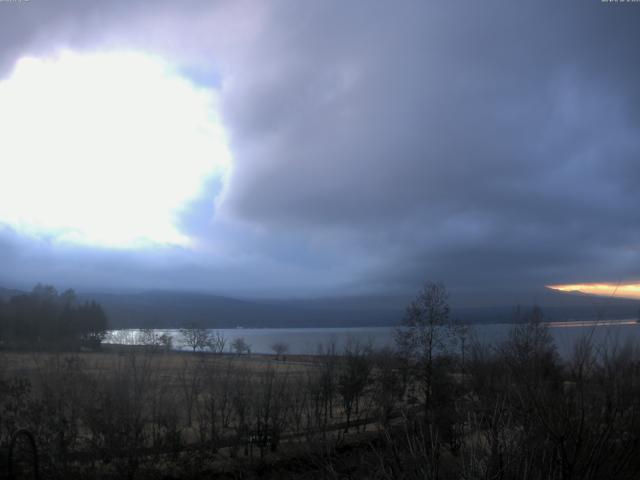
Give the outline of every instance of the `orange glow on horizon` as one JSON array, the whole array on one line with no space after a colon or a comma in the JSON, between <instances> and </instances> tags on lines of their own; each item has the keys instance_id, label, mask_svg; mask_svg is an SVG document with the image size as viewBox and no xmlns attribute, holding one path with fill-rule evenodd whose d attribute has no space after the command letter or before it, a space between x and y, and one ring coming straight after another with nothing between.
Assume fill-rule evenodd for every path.
<instances>
[{"instance_id":1,"label":"orange glow on horizon","mask_svg":"<svg viewBox=\"0 0 640 480\"><path fill-rule=\"evenodd\" d=\"M546 287L553 290L565 292L579 292L585 294L600 296L633 299L640 299L640 283L615 284L613 283L585 283L582 284L548 285Z\"/></svg>"}]
</instances>

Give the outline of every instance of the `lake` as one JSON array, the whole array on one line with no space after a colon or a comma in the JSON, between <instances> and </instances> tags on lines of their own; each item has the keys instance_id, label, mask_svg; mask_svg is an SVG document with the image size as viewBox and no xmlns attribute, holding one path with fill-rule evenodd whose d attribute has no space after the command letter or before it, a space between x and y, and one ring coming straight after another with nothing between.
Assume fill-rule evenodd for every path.
<instances>
[{"instance_id":1,"label":"lake","mask_svg":"<svg viewBox=\"0 0 640 480\"><path fill-rule=\"evenodd\" d=\"M276 342L283 342L289 345L289 354L315 354L319 345L327 345L333 342L340 353L350 340L369 342L376 348L392 347L394 343L394 327L361 327L359 328L314 328L212 329L211 332L220 332L227 340L227 350L232 341L241 337L249 344L253 353L272 353L271 346ZM640 338L640 325L634 320L562 322L548 324L550 332L561 355L566 356L571 352L576 342L586 335L591 335L596 345L619 345L628 342L638 342ZM484 324L469 326L470 335L486 343L498 342L505 339L513 324ZM105 343L136 344L139 330L113 330ZM185 348L180 341L180 332L176 329L157 329L155 333L168 335L173 338L174 348Z\"/></svg>"}]
</instances>

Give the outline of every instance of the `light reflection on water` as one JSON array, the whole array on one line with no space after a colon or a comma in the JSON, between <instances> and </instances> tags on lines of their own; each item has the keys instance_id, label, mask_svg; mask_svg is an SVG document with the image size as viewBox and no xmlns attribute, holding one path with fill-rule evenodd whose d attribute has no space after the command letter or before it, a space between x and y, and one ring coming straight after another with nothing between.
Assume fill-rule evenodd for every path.
<instances>
[{"instance_id":1,"label":"light reflection on water","mask_svg":"<svg viewBox=\"0 0 640 480\"><path fill-rule=\"evenodd\" d=\"M290 354L312 354L317 353L319 345L335 344L338 352L342 351L349 340L355 340L361 343L370 343L375 349L394 346L394 327L361 327L357 328L313 328L211 329L210 332L220 332L227 340L227 351L231 351L230 343L241 337L249 344L253 353L272 353L271 345L277 342L283 342L288 345ZM630 342L637 343L640 338L640 325L634 320L622 320L618 321L586 322L562 322L555 324L549 324L549 330L561 355L569 356L576 342L585 336L590 336L596 346L620 346ZM505 339L513 324L487 324L470 326L467 337L476 339L484 343L498 343ZM105 343L138 344L141 330L130 329L128 330L114 330ZM157 329L153 331L158 335L165 334L173 338L173 347L179 349L189 349L181 343L181 336L178 329Z\"/></svg>"}]
</instances>

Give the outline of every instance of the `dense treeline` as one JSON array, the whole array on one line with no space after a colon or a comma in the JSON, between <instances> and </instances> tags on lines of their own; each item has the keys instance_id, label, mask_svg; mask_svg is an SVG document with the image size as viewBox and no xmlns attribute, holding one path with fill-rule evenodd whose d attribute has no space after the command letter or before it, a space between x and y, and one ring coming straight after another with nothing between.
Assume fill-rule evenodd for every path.
<instances>
[{"instance_id":1,"label":"dense treeline","mask_svg":"<svg viewBox=\"0 0 640 480\"><path fill-rule=\"evenodd\" d=\"M36 437L44 478L198 478L332 478L510 480L636 479L640 472L640 350L634 345L595 343L587 334L568 358L560 358L538 308L514 312L516 324L506 339L494 345L479 341L450 321L446 290L441 285L429 284L409 307L402 327L398 329L396 350L377 351L353 339L342 352L331 343L320 346L315 356L283 360L245 355L211 355L141 347L125 349L119 354L40 354L31 375L19 375L9 369L0 372L0 448L7 446L13 430L26 426Z\"/></svg>"},{"instance_id":2,"label":"dense treeline","mask_svg":"<svg viewBox=\"0 0 640 480\"><path fill-rule=\"evenodd\" d=\"M108 326L107 318L101 306L94 302L78 303L74 290L67 290L59 294L53 286L37 284L30 293L15 295L4 302L0 297L0 338L5 346L24 346L28 347L59 346L68 348L80 346L85 346L93 349L98 348L106 333Z\"/></svg>"}]
</instances>

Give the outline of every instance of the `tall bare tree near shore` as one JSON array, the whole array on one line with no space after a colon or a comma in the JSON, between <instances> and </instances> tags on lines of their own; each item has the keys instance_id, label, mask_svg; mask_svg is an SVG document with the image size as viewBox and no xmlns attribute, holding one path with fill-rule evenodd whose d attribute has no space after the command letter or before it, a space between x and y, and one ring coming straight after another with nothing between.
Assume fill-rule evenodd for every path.
<instances>
[{"instance_id":1,"label":"tall bare tree near shore","mask_svg":"<svg viewBox=\"0 0 640 480\"><path fill-rule=\"evenodd\" d=\"M451 339L450 308L448 302L448 292L442 283L427 282L418 295L409 305L400 327L396 330L395 335L396 344L401 355L413 360L416 367L416 374L420 383L424 397L425 413L431 411L432 406L434 371L434 363L437 356L445 352Z\"/></svg>"},{"instance_id":2,"label":"tall bare tree near shore","mask_svg":"<svg viewBox=\"0 0 640 480\"><path fill-rule=\"evenodd\" d=\"M180 329L181 340L184 345L190 347L195 352L199 350L202 351L210 344L210 336L208 330L195 323L192 323L187 326Z\"/></svg>"},{"instance_id":3,"label":"tall bare tree near shore","mask_svg":"<svg viewBox=\"0 0 640 480\"><path fill-rule=\"evenodd\" d=\"M213 352L217 354L222 354L224 351L228 341L224 334L217 330L216 332L208 336L208 348Z\"/></svg>"}]
</instances>

